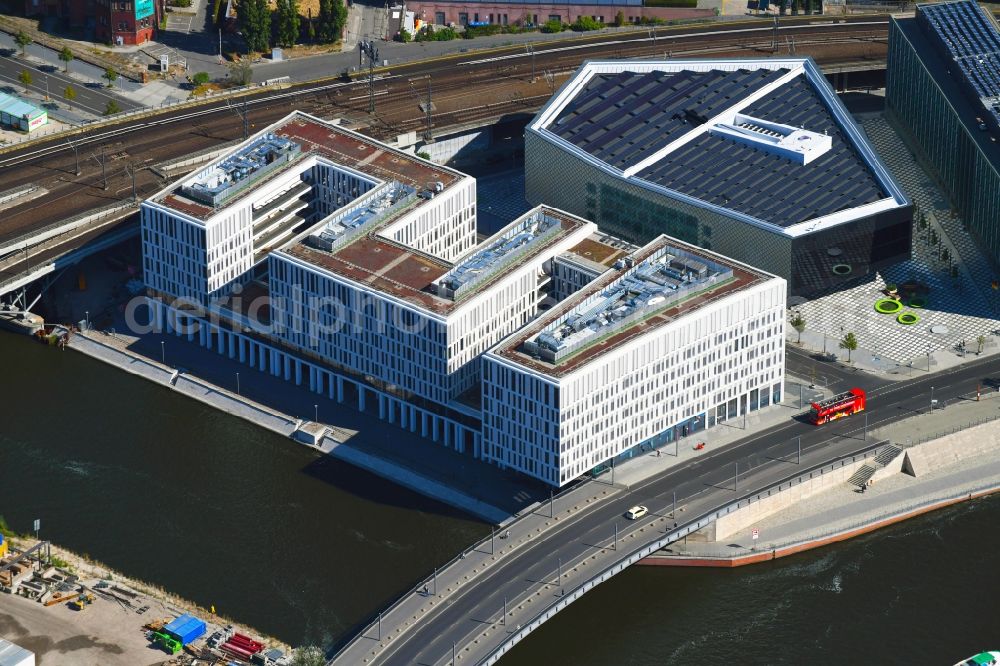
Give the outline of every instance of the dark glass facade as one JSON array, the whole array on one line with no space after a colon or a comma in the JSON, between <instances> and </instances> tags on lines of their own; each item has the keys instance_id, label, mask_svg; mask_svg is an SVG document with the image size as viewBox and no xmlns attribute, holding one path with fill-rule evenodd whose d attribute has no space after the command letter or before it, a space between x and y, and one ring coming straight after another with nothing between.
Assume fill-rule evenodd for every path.
<instances>
[{"instance_id":1,"label":"dark glass facade","mask_svg":"<svg viewBox=\"0 0 1000 666\"><path fill-rule=\"evenodd\" d=\"M966 89L958 84L933 46L927 42L916 19L894 19L890 21L886 92L886 107L889 118L899 127L910 146L921 154L933 168L938 181L948 195L951 205L964 220L979 243L995 263L1000 263L1000 173L996 167L1000 162L1000 143L994 143L989 136L996 130L969 129L976 121L976 108L967 97Z\"/></svg>"}]
</instances>

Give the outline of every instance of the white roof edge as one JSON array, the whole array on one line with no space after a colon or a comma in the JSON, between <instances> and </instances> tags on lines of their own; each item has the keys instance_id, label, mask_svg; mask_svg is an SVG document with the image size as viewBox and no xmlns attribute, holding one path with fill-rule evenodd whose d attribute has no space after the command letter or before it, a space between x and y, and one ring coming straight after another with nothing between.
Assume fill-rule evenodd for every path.
<instances>
[{"instance_id":1,"label":"white roof edge","mask_svg":"<svg viewBox=\"0 0 1000 666\"><path fill-rule=\"evenodd\" d=\"M615 177L697 207L791 238L845 223L872 213L910 205L910 201L872 149L858 126L837 98L819 68L811 57L776 59L705 59L622 61L586 61L577 72L550 101L526 128L545 140ZM849 141L877 181L892 197L785 227L678 192L635 176L640 169L632 167L624 171L594 157L546 128L580 90L597 74L627 71L678 71L684 69L716 69L721 65L746 65L751 63L761 68L772 69L788 68L793 70L780 80L782 85L803 73ZM670 151L660 150L654 157L660 159ZM676 146L676 140L667 147L672 151ZM768 85L765 90L772 90L778 85Z\"/></svg>"}]
</instances>

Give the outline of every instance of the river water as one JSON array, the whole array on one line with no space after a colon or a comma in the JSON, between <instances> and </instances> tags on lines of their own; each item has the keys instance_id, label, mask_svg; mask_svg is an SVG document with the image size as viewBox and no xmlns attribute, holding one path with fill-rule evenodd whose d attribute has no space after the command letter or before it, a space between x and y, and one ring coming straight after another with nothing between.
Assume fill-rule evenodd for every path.
<instances>
[{"instance_id":1,"label":"river water","mask_svg":"<svg viewBox=\"0 0 1000 666\"><path fill-rule=\"evenodd\" d=\"M42 519L42 536L233 617L293 644L330 643L488 530L482 523L339 462L322 458L289 441L74 352L62 352L0 332L0 511L15 530L28 531L34 518ZM989 498L941 511L850 542L771 563L733 571L634 567L580 600L518 646L503 664L760 664L909 663L950 665L980 649L1000 647L1000 531L1000 498Z\"/></svg>"}]
</instances>

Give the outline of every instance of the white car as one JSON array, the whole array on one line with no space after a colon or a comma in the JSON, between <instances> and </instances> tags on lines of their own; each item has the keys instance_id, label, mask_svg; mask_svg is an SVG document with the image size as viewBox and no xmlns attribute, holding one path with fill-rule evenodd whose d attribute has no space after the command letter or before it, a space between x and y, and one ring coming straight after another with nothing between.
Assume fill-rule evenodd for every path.
<instances>
[{"instance_id":1,"label":"white car","mask_svg":"<svg viewBox=\"0 0 1000 666\"><path fill-rule=\"evenodd\" d=\"M632 520L636 520L647 514L648 510L646 506L639 505L631 508L624 514L627 519Z\"/></svg>"}]
</instances>

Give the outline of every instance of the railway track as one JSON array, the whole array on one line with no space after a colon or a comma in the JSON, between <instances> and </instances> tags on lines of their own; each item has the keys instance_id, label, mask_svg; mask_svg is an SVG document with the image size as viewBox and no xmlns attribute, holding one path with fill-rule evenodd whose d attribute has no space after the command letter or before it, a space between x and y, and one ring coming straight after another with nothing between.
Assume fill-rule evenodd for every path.
<instances>
[{"instance_id":1,"label":"railway track","mask_svg":"<svg viewBox=\"0 0 1000 666\"><path fill-rule=\"evenodd\" d=\"M430 85L432 130L437 133L450 126L467 125L517 112L531 112L540 107L582 60L592 58L689 57L703 55L734 57L772 55L774 44L773 29L756 27L657 37L643 36L537 48L533 56L514 46L486 57L463 56L390 68L379 73L375 85L376 113L369 116L367 81L336 81L298 86L282 91L266 90L245 99L250 133L298 108L320 117L343 117L375 138L384 139L427 127L423 106ZM107 204L110 199L131 197L133 167L137 195L145 198L167 184L146 167L225 143L242 135L243 121L224 101L205 106L168 112L96 129L67 140L56 140L0 156L0 191L29 182L45 186L49 193L20 207L8 208L0 225L0 241L55 221ZM819 62L875 61L884 57L888 29L886 21L860 21L848 24L789 26L779 31L777 55L811 55ZM76 175L78 161L82 175Z\"/></svg>"}]
</instances>

